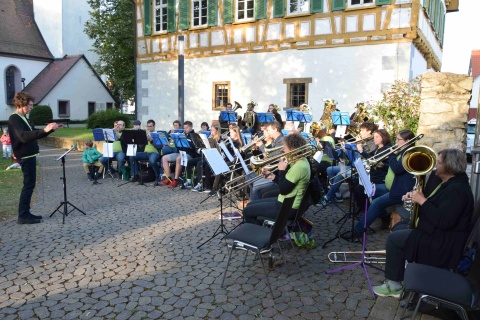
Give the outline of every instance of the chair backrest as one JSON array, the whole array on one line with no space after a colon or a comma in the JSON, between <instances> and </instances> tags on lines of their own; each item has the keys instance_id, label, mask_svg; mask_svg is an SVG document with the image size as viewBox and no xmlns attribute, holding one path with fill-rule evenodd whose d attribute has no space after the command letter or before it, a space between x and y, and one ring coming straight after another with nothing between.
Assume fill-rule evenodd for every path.
<instances>
[{"instance_id":1,"label":"chair backrest","mask_svg":"<svg viewBox=\"0 0 480 320\"><path fill-rule=\"evenodd\" d=\"M313 187L312 181L311 180L308 184L299 206L295 217L294 222L299 220L304 214L307 210L309 205L309 202L311 194Z\"/></svg>"},{"instance_id":2,"label":"chair backrest","mask_svg":"<svg viewBox=\"0 0 480 320\"><path fill-rule=\"evenodd\" d=\"M269 245L271 245L275 243L278 239L284 233L285 229L289 216L292 207L295 199L295 196L293 196L288 198L284 198L283 203L274 224L271 234Z\"/></svg>"}]
</instances>

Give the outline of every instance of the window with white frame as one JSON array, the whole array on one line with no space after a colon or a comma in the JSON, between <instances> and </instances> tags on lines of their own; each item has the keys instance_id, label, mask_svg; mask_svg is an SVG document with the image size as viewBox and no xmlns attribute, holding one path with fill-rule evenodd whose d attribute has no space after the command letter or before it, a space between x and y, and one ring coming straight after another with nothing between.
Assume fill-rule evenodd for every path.
<instances>
[{"instance_id":1,"label":"window with white frame","mask_svg":"<svg viewBox=\"0 0 480 320\"><path fill-rule=\"evenodd\" d=\"M167 31L167 0L155 0L154 10L155 14L155 32Z\"/></svg>"},{"instance_id":2,"label":"window with white frame","mask_svg":"<svg viewBox=\"0 0 480 320\"><path fill-rule=\"evenodd\" d=\"M312 78L291 78L289 79L283 79L283 83L287 85L287 97L286 101L287 103L286 108L289 109L293 108L297 108L304 103L308 103L308 91L309 83L312 83Z\"/></svg>"},{"instance_id":3,"label":"window with white frame","mask_svg":"<svg viewBox=\"0 0 480 320\"><path fill-rule=\"evenodd\" d=\"M207 0L193 0L192 7L193 8L192 13L192 25L193 27L206 26L207 24L207 12L208 14L207 5Z\"/></svg>"},{"instance_id":4,"label":"window with white frame","mask_svg":"<svg viewBox=\"0 0 480 320\"><path fill-rule=\"evenodd\" d=\"M215 110L219 110L226 106L227 103L230 102L230 84L229 80L224 82L214 82L213 85L213 102L212 109Z\"/></svg>"},{"instance_id":5,"label":"window with white frame","mask_svg":"<svg viewBox=\"0 0 480 320\"><path fill-rule=\"evenodd\" d=\"M310 11L310 0L288 0L288 14L292 14L309 13Z\"/></svg>"},{"instance_id":6,"label":"window with white frame","mask_svg":"<svg viewBox=\"0 0 480 320\"><path fill-rule=\"evenodd\" d=\"M237 21L247 20L250 20L254 18L254 0L238 0L237 2L236 0L237 12L237 17L236 15Z\"/></svg>"},{"instance_id":7,"label":"window with white frame","mask_svg":"<svg viewBox=\"0 0 480 320\"><path fill-rule=\"evenodd\" d=\"M61 117L69 117L70 115L69 100L59 100L58 103L58 116Z\"/></svg>"},{"instance_id":8,"label":"window with white frame","mask_svg":"<svg viewBox=\"0 0 480 320\"><path fill-rule=\"evenodd\" d=\"M374 0L349 0L349 7L361 6L366 5L370 5L374 4Z\"/></svg>"}]
</instances>

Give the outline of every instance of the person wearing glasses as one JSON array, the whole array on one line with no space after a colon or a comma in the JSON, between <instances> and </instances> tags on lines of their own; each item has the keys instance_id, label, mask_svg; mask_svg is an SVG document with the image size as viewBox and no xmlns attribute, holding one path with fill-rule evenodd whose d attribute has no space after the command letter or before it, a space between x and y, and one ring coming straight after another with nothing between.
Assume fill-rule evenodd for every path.
<instances>
[{"instance_id":1,"label":"person wearing glasses","mask_svg":"<svg viewBox=\"0 0 480 320\"><path fill-rule=\"evenodd\" d=\"M23 176L23 187L20 195L17 224L34 224L42 222L42 216L34 215L30 212L30 205L32 196L36 183L36 157L39 153L39 148L37 140L46 137L62 126L56 123L50 123L46 125L44 129L35 129L33 123L25 117L33 109L34 103L34 98L25 92L18 92L14 94L13 102L16 107L16 112L9 117L8 124L13 153L21 167Z\"/></svg>"},{"instance_id":2,"label":"person wearing glasses","mask_svg":"<svg viewBox=\"0 0 480 320\"><path fill-rule=\"evenodd\" d=\"M410 173L406 171L402 164L402 157L407 148L403 149L405 150L391 154L388 159L389 168L385 180L385 187L389 191L374 199L368 208L366 214L367 215L365 228L367 228L379 217L389 221L389 216L385 208L403 203L402 196L411 191L415 184L415 177ZM415 137L414 133L409 130L401 130L396 137L396 145L401 146ZM362 234L364 229L364 218L363 215L355 226L355 230L358 235Z\"/></svg>"},{"instance_id":3,"label":"person wearing glasses","mask_svg":"<svg viewBox=\"0 0 480 320\"><path fill-rule=\"evenodd\" d=\"M154 172L155 176L155 181L158 181L158 177L160 174L160 168L158 162L160 158L160 155L157 149L153 143L150 133L155 132L155 121L151 119L147 121L147 132L146 130L148 144L145 147L143 152L137 152L135 156L130 157L130 163L132 167L131 169L132 181L139 181L139 168L138 161L148 161Z\"/></svg>"}]
</instances>

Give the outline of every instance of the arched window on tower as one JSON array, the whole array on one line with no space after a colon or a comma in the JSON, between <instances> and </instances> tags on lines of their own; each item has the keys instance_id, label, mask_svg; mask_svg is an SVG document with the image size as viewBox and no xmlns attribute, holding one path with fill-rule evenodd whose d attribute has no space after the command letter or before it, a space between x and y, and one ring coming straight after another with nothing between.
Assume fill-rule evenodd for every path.
<instances>
[{"instance_id":1,"label":"arched window on tower","mask_svg":"<svg viewBox=\"0 0 480 320\"><path fill-rule=\"evenodd\" d=\"M13 105L13 98L15 94L15 92L20 91L21 91L21 75L19 69L14 66L9 66L6 70L5 74L6 94L6 103L11 105L12 103Z\"/></svg>"}]
</instances>

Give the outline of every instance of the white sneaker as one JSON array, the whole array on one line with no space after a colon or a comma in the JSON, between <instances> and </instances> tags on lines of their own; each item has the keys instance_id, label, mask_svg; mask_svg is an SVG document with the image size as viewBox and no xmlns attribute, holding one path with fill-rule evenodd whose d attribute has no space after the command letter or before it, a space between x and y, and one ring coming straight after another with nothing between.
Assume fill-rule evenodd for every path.
<instances>
[{"instance_id":1,"label":"white sneaker","mask_svg":"<svg viewBox=\"0 0 480 320\"><path fill-rule=\"evenodd\" d=\"M187 181L184 183L184 187L187 188L191 189L193 186L191 182Z\"/></svg>"},{"instance_id":2,"label":"white sneaker","mask_svg":"<svg viewBox=\"0 0 480 320\"><path fill-rule=\"evenodd\" d=\"M197 183L197 185L192 189L191 190L191 191L198 192L203 192L203 188L202 183Z\"/></svg>"}]
</instances>

